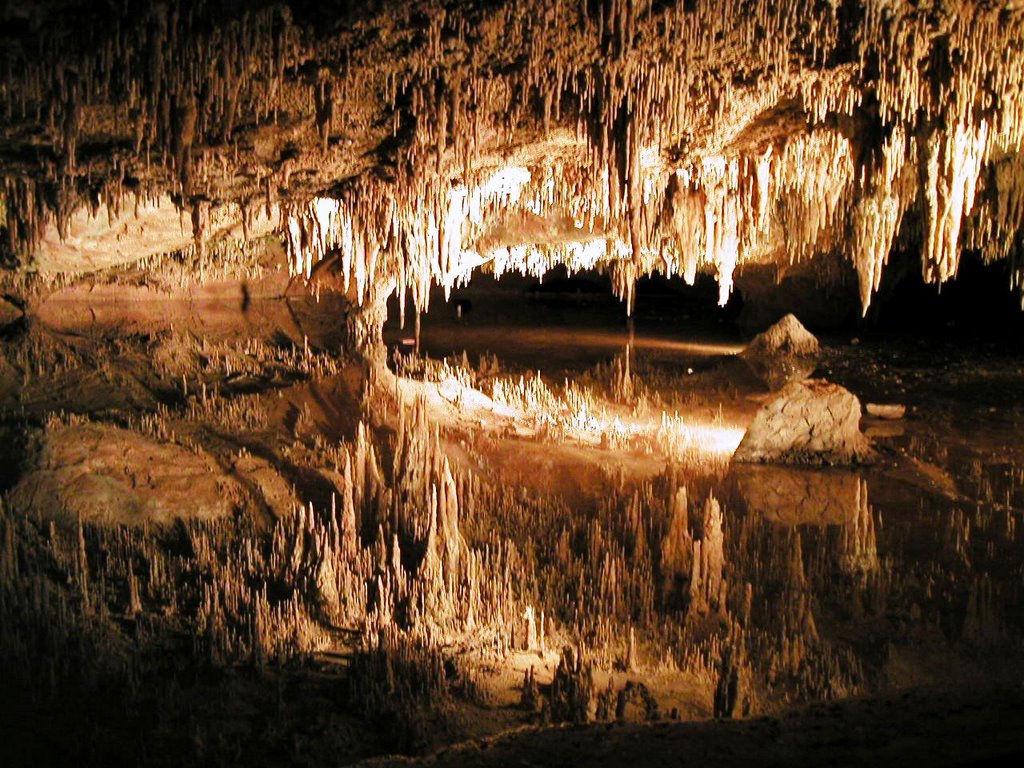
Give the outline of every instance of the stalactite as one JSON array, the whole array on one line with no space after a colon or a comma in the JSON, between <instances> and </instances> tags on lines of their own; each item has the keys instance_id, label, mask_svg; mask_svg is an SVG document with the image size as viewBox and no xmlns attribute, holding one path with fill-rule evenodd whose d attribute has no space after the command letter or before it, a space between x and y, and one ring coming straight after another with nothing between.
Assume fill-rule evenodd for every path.
<instances>
[{"instance_id":1,"label":"stalactite","mask_svg":"<svg viewBox=\"0 0 1024 768\"><path fill-rule=\"evenodd\" d=\"M988 124L983 120L978 126L957 125L952 131L941 134L933 133L921 143L924 194L926 203L926 235L923 258L924 277L927 282L944 282L955 276L959 261L959 237L964 217L970 214L974 204L979 174L986 159L989 134Z\"/></svg>"},{"instance_id":2,"label":"stalactite","mask_svg":"<svg viewBox=\"0 0 1024 768\"><path fill-rule=\"evenodd\" d=\"M851 257L858 275L862 311L866 315L873 293L878 290L885 265L905 212L916 195L916 185L910 174L904 172L907 151L905 135L897 127L882 149L882 160L879 169L868 182L872 188L858 198L851 213L852 235L850 246Z\"/></svg>"}]
</instances>

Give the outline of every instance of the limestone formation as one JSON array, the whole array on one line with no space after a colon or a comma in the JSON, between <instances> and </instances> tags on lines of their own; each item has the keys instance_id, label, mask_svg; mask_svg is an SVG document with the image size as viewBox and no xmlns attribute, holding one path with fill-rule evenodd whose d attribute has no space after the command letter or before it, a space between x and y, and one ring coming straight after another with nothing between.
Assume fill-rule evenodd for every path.
<instances>
[{"instance_id":1,"label":"limestone formation","mask_svg":"<svg viewBox=\"0 0 1024 768\"><path fill-rule=\"evenodd\" d=\"M789 383L758 411L734 454L733 461L840 465L864 462L871 458L872 451L860 428L861 406L857 397L841 386L819 379Z\"/></svg>"},{"instance_id":2,"label":"limestone formation","mask_svg":"<svg viewBox=\"0 0 1024 768\"><path fill-rule=\"evenodd\" d=\"M5 5L0 21L11 32L3 53L4 86L0 99L0 200L7 260L50 275L87 271L121 262L132 254L187 253L199 276L238 244L270 229L284 242L292 271L310 280L319 260L336 261L345 291L362 304L379 302L393 292L425 309L432 283L449 291L477 267L542 274L556 264L606 270L629 308L637 278L656 271L693 281L699 271L714 275L724 304L743 265L771 264L779 269L836 252L855 270L865 312L905 224L915 230L925 280L939 283L956 276L963 247L978 249L986 261L1009 260L1012 286L1022 284L1013 246L1024 226L1020 148L1024 140L1023 9L1020 4L957 0L826 3L808 9L802 0L547 3L469 3L280 4L164 3L145 8L71 1Z\"/></svg>"},{"instance_id":3,"label":"limestone formation","mask_svg":"<svg viewBox=\"0 0 1024 768\"><path fill-rule=\"evenodd\" d=\"M813 373L817 365L820 349L818 341L800 322L793 314L787 314L768 329L755 337L741 354L742 359L748 364L753 372L774 391L791 381L804 379Z\"/></svg>"},{"instance_id":4,"label":"limestone formation","mask_svg":"<svg viewBox=\"0 0 1024 768\"><path fill-rule=\"evenodd\" d=\"M873 342L829 352L831 369L856 389L912 404L904 424L907 468L933 466L949 491L896 477L897 460L875 472L766 466L855 464L872 459L851 391L811 379L822 352L817 341L791 313L756 338L741 356L774 393L739 440L753 399L762 396L732 365L717 365L738 299L772 321L791 309L815 327L832 294L864 311L912 266L928 284L956 278L962 255L999 266L1012 289L1024 290L1024 2L995 0L44 0L0 3L0 693L17 716L1 740L48 742L107 764L258 765L351 763L384 752L427 753L470 734L553 721L578 725L529 733L575 739L593 719L624 722L598 736L637 734L630 721L772 714L781 707L889 692L901 681L1018 670L1024 648L1024 614L1019 609L1023 471L1014 439L997 440L995 423L1020 423L1014 401L978 406L987 395L1014 391L992 354L993 371L956 368L974 390L962 413L930 406L951 401L927 377L882 357ZM521 340L488 331L492 316L510 319L454 293L480 273L600 272L630 314L658 274L692 286L628 323L628 335L578 328L565 357L546 353L553 326ZM482 332L448 361L421 358L431 339L430 317L419 323L437 297L455 299L456 330ZM645 323L684 317L719 338L681 339L682 327L652 335ZM983 437L978 450L940 431L951 423ZM903 404L867 405L880 418L903 419ZM726 731L741 740L765 729L755 722Z\"/></svg>"}]
</instances>

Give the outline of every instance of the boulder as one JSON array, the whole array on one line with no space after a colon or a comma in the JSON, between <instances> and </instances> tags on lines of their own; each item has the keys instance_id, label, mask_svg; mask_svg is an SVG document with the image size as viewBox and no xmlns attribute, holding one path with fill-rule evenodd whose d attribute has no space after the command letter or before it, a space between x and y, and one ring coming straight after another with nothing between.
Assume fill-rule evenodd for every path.
<instances>
[{"instance_id":1,"label":"boulder","mask_svg":"<svg viewBox=\"0 0 1024 768\"><path fill-rule=\"evenodd\" d=\"M898 420L903 419L906 413L906 406L901 404L888 404L868 403L866 406L866 411L869 416L880 419L891 420Z\"/></svg>"},{"instance_id":2,"label":"boulder","mask_svg":"<svg viewBox=\"0 0 1024 768\"><path fill-rule=\"evenodd\" d=\"M873 454L867 439L860 431L861 405L857 397L841 386L819 379L790 382L771 400L758 411L734 455L734 460L741 462L842 465L869 461Z\"/></svg>"},{"instance_id":3,"label":"boulder","mask_svg":"<svg viewBox=\"0 0 1024 768\"><path fill-rule=\"evenodd\" d=\"M791 381L804 379L811 375L817 366L820 349L818 341L800 322L794 315L788 314L768 329L754 338L740 355L757 377L763 381L774 391Z\"/></svg>"}]
</instances>

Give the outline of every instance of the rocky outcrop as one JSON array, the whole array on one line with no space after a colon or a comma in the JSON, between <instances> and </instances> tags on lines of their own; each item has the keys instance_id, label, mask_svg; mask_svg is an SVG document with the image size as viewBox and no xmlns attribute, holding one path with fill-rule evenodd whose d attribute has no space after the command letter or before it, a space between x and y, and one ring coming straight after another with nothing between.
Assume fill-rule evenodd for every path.
<instances>
[{"instance_id":1,"label":"rocky outcrop","mask_svg":"<svg viewBox=\"0 0 1024 768\"><path fill-rule=\"evenodd\" d=\"M841 386L819 379L789 383L756 414L734 455L734 460L742 462L770 462L800 464L847 464L864 462L871 458L872 452L867 439L860 431L861 406L857 397Z\"/></svg>"},{"instance_id":2,"label":"rocky outcrop","mask_svg":"<svg viewBox=\"0 0 1024 768\"><path fill-rule=\"evenodd\" d=\"M186 253L198 281L245 242L273 229L285 242L292 271L311 279L316 263L341 251L343 284L363 302L388 283L426 310L432 283L449 291L482 264L539 275L560 262L573 271L605 266L617 293L632 306L636 279L655 270L694 282L699 271L717 278L721 305L729 300L735 276L754 266L763 270L746 297L785 282L784 290L832 316L823 288L855 275L862 309L867 309L900 229L916 232L924 280L942 283L957 274L961 247L979 247L986 262L1008 259L1024 221L1016 201L1022 171L1024 5L980 0L922 4L908 0L850 4L772 0L578 3L520 2L230 3L88 3L83 0L41 0L0 5L5 86L0 94L0 218L5 220L2 258L22 268L72 276L171 251ZM1012 262L1012 285L1021 282L1020 266Z\"/></svg>"},{"instance_id":3,"label":"rocky outcrop","mask_svg":"<svg viewBox=\"0 0 1024 768\"><path fill-rule=\"evenodd\" d=\"M818 341L800 322L793 314L787 314L764 332L756 336L741 354L741 358L745 361L757 377L773 390L780 388L789 382L804 379L812 374L817 365L820 348Z\"/></svg>"}]
</instances>

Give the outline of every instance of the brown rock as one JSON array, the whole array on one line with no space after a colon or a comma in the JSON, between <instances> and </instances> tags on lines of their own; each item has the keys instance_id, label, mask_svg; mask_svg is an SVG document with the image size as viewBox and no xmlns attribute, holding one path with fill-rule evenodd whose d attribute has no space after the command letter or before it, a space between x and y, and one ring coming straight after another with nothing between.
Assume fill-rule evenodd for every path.
<instances>
[{"instance_id":1,"label":"brown rock","mask_svg":"<svg viewBox=\"0 0 1024 768\"><path fill-rule=\"evenodd\" d=\"M764 332L755 337L741 354L741 358L748 364L756 376L766 383L770 389L777 389L792 381L804 379L812 374L817 365L820 349L818 341L800 322L794 315L788 314Z\"/></svg>"},{"instance_id":2,"label":"brown rock","mask_svg":"<svg viewBox=\"0 0 1024 768\"><path fill-rule=\"evenodd\" d=\"M868 415L878 419L897 420L904 418L906 411L906 406L901 404L888 404L868 403L866 406L866 411Z\"/></svg>"},{"instance_id":3,"label":"brown rock","mask_svg":"<svg viewBox=\"0 0 1024 768\"><path fill-rule=\"evenodd\" d=\"M789 383L756 414L734 456L739 462L768 462L798 464L846 464L864 462L873 456L869 443L860 430L861 407L858 398L843 387L819 379Z\"/></svg>"}]
</instances>

